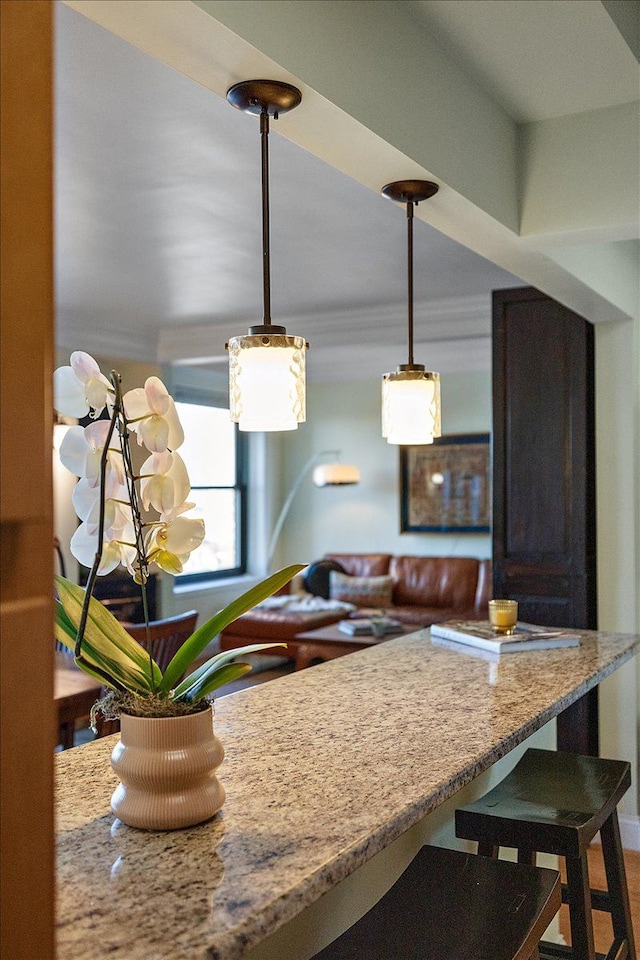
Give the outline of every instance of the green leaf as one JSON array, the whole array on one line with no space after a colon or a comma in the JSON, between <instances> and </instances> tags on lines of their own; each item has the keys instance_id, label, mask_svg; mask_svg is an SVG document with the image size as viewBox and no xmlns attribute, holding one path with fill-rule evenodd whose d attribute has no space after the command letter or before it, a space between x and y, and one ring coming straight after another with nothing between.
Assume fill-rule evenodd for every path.
<instances>
[{"instance_id":1,"label":"green leaf","mask_svg":"<svg viewBox=\"0 0 640 960\"><path fill-rule=\"evenodd\" d=\"M92 663L111 674L114 680L135 694L148 692L159 685L162 674L157 664L149 658L148 652L128 634L120 622L98 601L92 597L89 604L89 612L81 651ZM81 587L61 577L55 577L62 608L66 617L76 630L80 622L85 592ZM150 677L153 669L153 681ZM65 629L64 622L60 626Z\"/></svg>"},{"instance_id":2,"label":"green leaf","mask_svg":"<svg viewBox=\"0 0 640 960\"><path fill-rule=\"evenodd\" d=\"M131 675L121 669L119 664L97 653L85 639L82 644L81 650L82 660L75 659L75 663L86 673L113 689L120 689L125 688L144 696L150 692L147 683L136 684ZM76 632L71 624L71 633L57 620L54 626L55 639L66 646L73 655L75 651L75 642ZM109 683L104 676L91 667L96 667L108 673L112 678L113 682Z\"/></svg>"},{"instance_id":3,"label":"green leaf","mask_svg":"<svg viewBox=\"0 0 640 960\"><path fill-rule=\"evenodd\" d=\"M213 670L219 669L232 661L239 656L246 656L259 651L276 647L287 647L286 643L273 642L275 643L256 644L248 645L219 653L215 655L186 677L177 686L173 692L173 699L180 699L186 690L190 688L194 683L198 683L202 677L208 674Z\"/></svg>"},{"instance_id":4,"label":"green leaf","mask_svg":"<svg viewBox=\"0 0 640 960\"><path fill-rule=\"evenodd\" d=\"M202 676L199 682L188 688L179 698L173 697L172 699L188 703L194 703L206 696L218 688L250 672L252 668L250 664L244 663L231 663L217 668L213 672Z\"/></svg>"},{"instance_id":5,"label":"green leaf","mask_svg":"<svg viewBox=\"0 0 640 960\"><path fill-rule=\"evenodd\" d=\"M55 604L55 619L56 621L69 637L75 638L77 631L74 627L71 621L67 615L59 599L56 599Z\"/></svg>"},{"instance_id":6,"label":"green leaf","mask_svg":"<svg viewBox=\"0 0 640 960\"><path fill-rule=\"evenodd\" d=\"M286 567L255 586L235 600L199 628L188 638L169 663L159 687L160 692L167 692L171 690L211 640L237 618L270 596L287 583L307 565L297 564Z\"/></svg>"}]
</instances>

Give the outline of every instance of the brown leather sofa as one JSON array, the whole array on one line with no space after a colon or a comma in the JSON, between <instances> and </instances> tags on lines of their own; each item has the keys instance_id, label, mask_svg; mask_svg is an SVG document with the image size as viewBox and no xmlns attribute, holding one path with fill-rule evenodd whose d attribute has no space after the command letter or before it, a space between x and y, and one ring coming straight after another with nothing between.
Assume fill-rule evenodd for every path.
<instances>
[{"instance_id":1,"label":"brown leather sofa","mask_svg":"<svg viewBox=\"0 0 640 960\"><path fill-rule=\"evenodd\" d=\"M468 557L393 556L389 554L332 554L324 556L347 574L357 577L391 576L392 582L392 604L385 609L388 615L418 629L439 621L456 618L485 619L492 588L492 574L491 561ZM239 618L219 635L221 650L228 650L245 644L293 640L297 634L332 624L344 618L346 613L327 610L301 613L255 608Z\"/></svg>"},{"instance_id":2,"label":"brown leather sofa","mask_svg":"<svg viewBox=\"0 0 640 960\"><path fill-rule=\"evenodd\" d=\"M436 622L455 618L486 619L488 601L492 595L492 561L468 557L406 556L393 556L386 554L327 554L326 559L333 560L340 564L348 575L369 577L389 575L392 580L392 605L386 609L388 615L404 623L424 627Z\"/></svg>"}]
</instances>

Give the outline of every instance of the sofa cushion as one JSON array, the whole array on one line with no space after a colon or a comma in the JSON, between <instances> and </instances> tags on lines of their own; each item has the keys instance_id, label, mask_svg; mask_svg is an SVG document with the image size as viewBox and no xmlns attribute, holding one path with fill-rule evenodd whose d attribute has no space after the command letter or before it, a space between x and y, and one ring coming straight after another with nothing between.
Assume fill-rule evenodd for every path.
<instances>
[{"instance_id":1,"label":"sofa cushion","mask_svg":"<svg viewBox=\"0 0 640 960\"><path fill-rule=\"evenodd\" d=\"M238 639L244 644L251 642L264 642L272 639L276 641L286 641L293 638L299 633L312 630L335 623L346 616L344 610L329 610L305 613L296 613L288 611L264 610L256 608L236 619L221 635L221 650L228 649L234 646L233 640Z\"/></svg>"},{"instance_id":2,"label":"sofa cushion","mask_svg":"<svg viewBox=\"0 0 640 960\"><path fill-rule=\"evenodd\" d=\"M390 572L394 582L393 603L397 606L417 605L426 607L449 608L461 610L469 608L475 603L479 563L478 559L465 557L436 557L398 556L391 559Z\"/></svg>"},{"instance_id":3,"label":"sofa cushion","mask_svg":"<svg viewBox=\"0 0 640 960\"><path fill-rule=\"evenodd\" d=\"M484 619L487 617L488 605L489 600L493 597L493 585L492 562L491 558L479 561L478 581L476 593L474 613L472 619Z\"/></svg>"},{"instance_id":4,"label":"sofa cushion","mask_svg":"<svg viewBox=\"0 0 640 960\"><path fill-rule=\"evenodd\" d=\"M325 559L337 561L343 568L345 572L353 576L363 576L368 577L385 575L389 574L389 569L391 558L391 554L347 554L331 553L325 555Z\"/></svg>"},{"instance_id":5,"label":"sofa cushion","mask_svg":"<svg viewBox=\"0 0 640 960\"><path fill-rule=\"evenodd\" d=\"M370 577L358 576L352 576L332 570L329 575L330 579L330 595L331 599L349 602L361 607L380 608L386 608L391 605L393 584L391 576L374 576Z\"/></svg>"}]
</instances>

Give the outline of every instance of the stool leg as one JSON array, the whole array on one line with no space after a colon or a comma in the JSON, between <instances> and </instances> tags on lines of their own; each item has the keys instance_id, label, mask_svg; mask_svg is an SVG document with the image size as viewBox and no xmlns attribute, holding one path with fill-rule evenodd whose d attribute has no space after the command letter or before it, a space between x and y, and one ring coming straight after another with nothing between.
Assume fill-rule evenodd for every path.
<instances>
[{"instance_id":1,"label":"stool leg","mask_svg":"<svg viewBox=\"0 0 640 960\"><path fill-rule=\"evenodd\" d=\"M526 864L536 866L536 852L527 848L519 847L517 853L517 857L518 863Z\"/></svg>"},{"instance_id":2,"label":"stool leg","mask_svg":"<svg viewBox=\"0 0 640 960\"><path fill-rule=\"evenodd\" d=\"M499 859L499 846L493 844L491 841L479 840L477 852L479 856L485 856L494 859Z\"/></svg>"},{"instance_id":3,"label":"stool leg","mask_svg":"<svg viewBox=\"0 0 640 960\"><path fill-rule=\"evenodd\" d=\"M636 957L630 907L624 862L623 850L621 843L617 812L615 809L600 830L601 837L614 935L617 941L627 940L628 960L635 960Z\"/></svg>"},{"instance_id":4,"label":"stool leg","mask_svg":"<svg viewBox=\"0 0 640 960\"><path fill-rule=\"evenodd\" d=\"M61 744L63 749L68 749L74 746L74 741L75 725L74 721L68 721L59 725L58 742Z\"/></svg>"},{"instance_id":5,"label":"stool leg","mask_svg":"<svg viewBox=\"0 0 640 960\"><path fill-rule=\"evenodd\" d=\"M567 874L567 902L569 907L572 950L572 960L595 960L595 953L591 906L591 900L586 853L576 858L570 857L565 858Z\"/></svg>"}]
</instances>

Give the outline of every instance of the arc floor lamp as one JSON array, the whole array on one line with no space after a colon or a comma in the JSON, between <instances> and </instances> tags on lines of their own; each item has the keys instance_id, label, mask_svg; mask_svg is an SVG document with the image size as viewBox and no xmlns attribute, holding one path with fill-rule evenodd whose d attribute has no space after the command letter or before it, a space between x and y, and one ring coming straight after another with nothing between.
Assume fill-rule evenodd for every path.
<instances>
[{"instance_id":1,"label":"arc floor lamp","mask_svg":"<svg viewBox=\"0 0 640 960\"><path fill-rule=\"evenodd\" d=\"M358 468L352 465L340 463L341 450L325 450L311 456L304 465L296 477L285 499L275 524L268 548L267 563L267 570L271 571L273 559L283 525L296 495L306 477L313 469L313 482L317 487L350 485L360 483L360 472ZM334 458L328 462L322 463L326 458Z\"/></svg>"}]
</instances>

